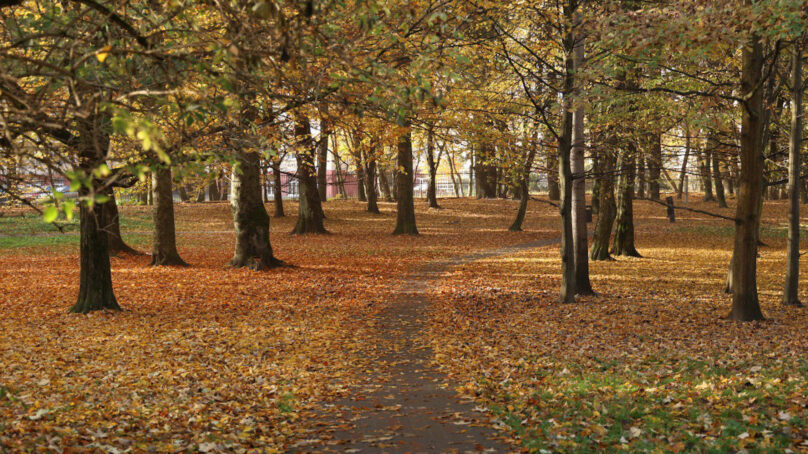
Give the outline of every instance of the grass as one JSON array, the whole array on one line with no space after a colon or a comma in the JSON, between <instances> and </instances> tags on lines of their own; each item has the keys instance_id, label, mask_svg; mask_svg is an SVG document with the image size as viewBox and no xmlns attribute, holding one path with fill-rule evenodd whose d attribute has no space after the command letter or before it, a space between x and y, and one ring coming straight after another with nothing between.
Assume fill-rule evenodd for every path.
<instances>
[{"instance_id":1,"label":"grass","mask_svg":"<svg viewBox=\"0 0 808 454\"><path fill-rule=\"evenodd\" d=\"M45 223L40 215L32 212L25 212L16 214L0 216L0 249L55 247L78 244L79 219L75 218L71 221L63 219L58 221L62 228L61 232L54 224ZM150 232L153 227L153 222L149 211L131 211L120 216L121 229L125 240L130 241L130 236L137 243L141 242L139 237L143 236L143 231Z\"/></svg>"},{"instance_id":2,"label":"grass","mask_svg":"<svg viewBox=\"0 0 808 454\"><path fill-rule=\"evenodd\" d=\"M750 452L782 452L795 444L806 427L804 418L783 410L798 392L796 378L789 377L796 370L804 370L807 364L804 359L760 368L751 363L739 363L731 367L716 367L704 361L684 359L678 362L665 361L670 373L661 377L657 376L660 364L651 365L646 369L630 369L623 365L615 365L604 370L595 370L583 367L566 372L542 376L542 392L537 392L526 401L493 406L500 417L521 439L523 446L532 452L562 452L584 453L593 451L670 452L737 452L746 448ZM497 395L494 400L501 403L507 399Z\"/></svg>"}]
</instances>

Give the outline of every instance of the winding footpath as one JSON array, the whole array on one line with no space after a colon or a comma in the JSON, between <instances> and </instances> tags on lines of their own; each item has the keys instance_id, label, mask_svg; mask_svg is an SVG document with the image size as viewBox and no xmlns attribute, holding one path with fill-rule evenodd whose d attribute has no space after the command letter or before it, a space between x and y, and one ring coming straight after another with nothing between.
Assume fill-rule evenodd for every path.
<instances>
[{"instance_id":1,"label":"winding footpath","mask_svg":"<svg viewBox=\"0 0 808 454\"><path fill-rule=\"evenodd\" d=\"M350 397L328 404L320 411L315 431L289 448L292 453L325 452L364 453L449 453L486 452L507 453L516 450L502 439L503 434L492 427L486 409L476 407L472 401L462 401L446 382L447 378L432 364L433 352L423 339L430 308L429 294L436 280L453 267L488 258L506 255L529 249L557 244L559 239L548 239L498 248L445 260L426 263L407 275L396 293L397 297L388 309L380 314L376 324L375 351L367 353L376 363L368 372L367 384L351 389Z\"/></svg>"}]
</instances>

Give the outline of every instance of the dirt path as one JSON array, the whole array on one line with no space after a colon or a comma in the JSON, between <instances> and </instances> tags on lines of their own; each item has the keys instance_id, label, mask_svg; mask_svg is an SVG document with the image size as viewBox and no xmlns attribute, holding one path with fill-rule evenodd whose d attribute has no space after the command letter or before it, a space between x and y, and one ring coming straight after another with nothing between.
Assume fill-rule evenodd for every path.
<instances>
[{"instance_id":1,"label":"dirt path","mask_svg":"<svg viewBox=\"0 0 808 454\"><path fill-rule=\"evenodd\" d=\"M368 372L367 384L352 390L350 397L330 404L320 413L315 432L291 447L289 452L348 452L352 453L377 452L392 453L511 452L515 449L496 437L503 436L492 425L485 409L476 407L472 402L459 400L443 374L432 365L433 353L422 339L431 302L427 299L433 283L452 267L482 259L555 244L558 239L550 239L499 248L442 261L431 262L421 266L407 276L397 292L397 299L377 320L377 341L367 355L374 358L375 367Z\"/></svg>"}]
</instances>

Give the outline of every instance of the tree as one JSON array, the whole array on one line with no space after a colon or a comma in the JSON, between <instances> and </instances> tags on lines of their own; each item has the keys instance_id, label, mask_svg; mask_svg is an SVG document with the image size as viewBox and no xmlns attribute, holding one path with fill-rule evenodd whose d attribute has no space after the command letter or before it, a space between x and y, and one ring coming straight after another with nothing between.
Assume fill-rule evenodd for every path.
<instances>
[{"instance_id":1,"label":"tree","mask_svg":"<svg viewBox=\"0 0 808 454\"><path fill-rule=\"evenodd\" d=\"M176 240L173 201L172 180L171 167L163 166L152 171L152 181L154 205L153 215L154 225L152 256L151 265L160 266L165 265L184 266L188 265L180 257L176 245Z\"/></svg>"},{"instance_id":2,"label":"tree","mask_svg":"<svg viewBox=\"0 0 808 454\"><path fill-rule=\"evenodd\" d=\"M782 303L786 305L801 306L798 294L799 270L799 247L800 231L799 212L799 195L801 184L801 160L803 117L803 86L802 67L803 63L802 44L799 39L794 44L791 75L791 129L789 145L788 192L788 232L787 265Z\"/></svg>"},{"instance_id":3,"label":"tree","mask_svg":"<svg viewBox=\"0 0 808 454\"><path fill-rule=\"evenodd\" d=\"M292 232L294 234L305 234L312 233L316 234L327 233L323 223L324 215L316 184L315 163L315 147L312 140L308 118L298 113L295 124L296 154L297 170L299 186L299 205L297 222Z\"/></svg>"},{"instance_id":4,"label":"tree","mask_svg":"<svg viewBox=\"0 0 808 454\"><path fill-rule=\"evenodd\" d=\"M397 215L396 224L393 234L397 235L401 234L418 235L418 230L416 224L414 205L413 172L412 138L411 137L412 131L409 122L405 122L403 126L403 132L398 136L397 155L397 172L396 185Z\"/></svg>"},{"instance_id":5,"label":"tree","mask_svg":"<svg viewBox=\"0 0 808 454\"><path fill-rule=\"evenodd\" d=\"M757 255L760 214L759 209L761 202L763 186L763 171L762 134L763 126L762 71L764 60L760 37L756 32L752 32L742 50L742 128L740 156L741 164L736 215L736 228L732 264L732 307L729 318L735 320L743 321L760 320L764 318L759 305L757 290ZM745 5L750 6L753 0L744 0Z\"/></svg>"}]
</instances>

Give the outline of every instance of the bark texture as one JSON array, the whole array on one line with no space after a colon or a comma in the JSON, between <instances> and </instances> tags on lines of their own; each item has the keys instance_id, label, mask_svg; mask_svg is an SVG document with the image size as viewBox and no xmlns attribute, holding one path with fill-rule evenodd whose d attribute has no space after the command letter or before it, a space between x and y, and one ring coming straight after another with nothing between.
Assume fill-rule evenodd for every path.
<instances>
[{"instance_id":1,"label":"bark texture","mask_svg":"<svg viewBox=\"0 0 808 454\"><path fill-rule=\"evenodd\" d=\"M398 174L396 179L397 207L397 216L396 225L393 234L401 234L418 235L415 216L414 205L413 174L413 160L412 149L411 130L408 123L407 131L398 137L397 156L397 164Z\"/></svg>"},{"instance_id":2,"label":"bark texture","mask_svg":"<svg viewBox=\"0 0 808 454\"><path fill-rule=\"evenodd\" d=\"M283 263L274 257L269 236L269 216L262 201L259 168L259 157L257 153L237 150L237 165L233 167L231 179L231 194L230 198L231 210L233 215L236 238L234 257L229 263L231 267L245 267L255 270L261 270L278 266Z\"/></svg>"},{"instance_id":3,"label":"bark texture","mask_svg":"<svg viewBox=\"0 0 808 454\"><path fill-rule=\"evenodd\" d=\"M163 167L154 170L152 174L153 182L152 181L154 203L153 216L154 225L152 259L151 265L156 266L170 265L183 266L188 265L180 257L176 247L176 240L171 167Z\"/></svg>"},{"instance_id":4,"label":"bark texture","mask_svg":"<svg viewBox=\"0 0 808 454\"><path fill-rule=\"evenodd\" d=\"M297 222L291 234L318 234L327 233L323 224L324 214L316 183L315 168L315 152L311 137L309 121L304 116L296 120L295 131L295 136L298 146L296 156L299 193L299 205Z\"/></svg>"},{"instance_id":5,"label":"bark texture","mask_svg":"<svg viewBox=\"0 0 808 454\"><path fill-rule=\"evenodd\" d=\"M741 162L736 217L736 227L732 266L732 307L729 315L729 319L743 321L761 320L764 318L759 304L756 277L756 267L758 243L758 231L760 219L759 207L761 201L763 185L763 156L762 149L763 109L761 83L763 62L762 47L759 37L753 34L743 48L742 57L742 94L745 99L742 117L741 148L740 152ZM752 0L746 0L745 4L750 4Z\"/></svg>"},{"instance_id":6,"label":"bark texture","mask_svg":"<svg viewBox=\"0 0 808 454\"><path fill-rule=\"evenodd\" d=\"M800 226L799 219L800 213L799 202L801 182L800 174L801 168L801 153L803 118L803 108L802 104L803 92L802 67L802 49L800 43L795 43L792 61L791 83L792 87L791 104L791 129L789 145L788 203L788 232L787 265L782 303L786 305L801 306L798 293L799 269L799 255Z\"/></svg>"}]
</instances>

